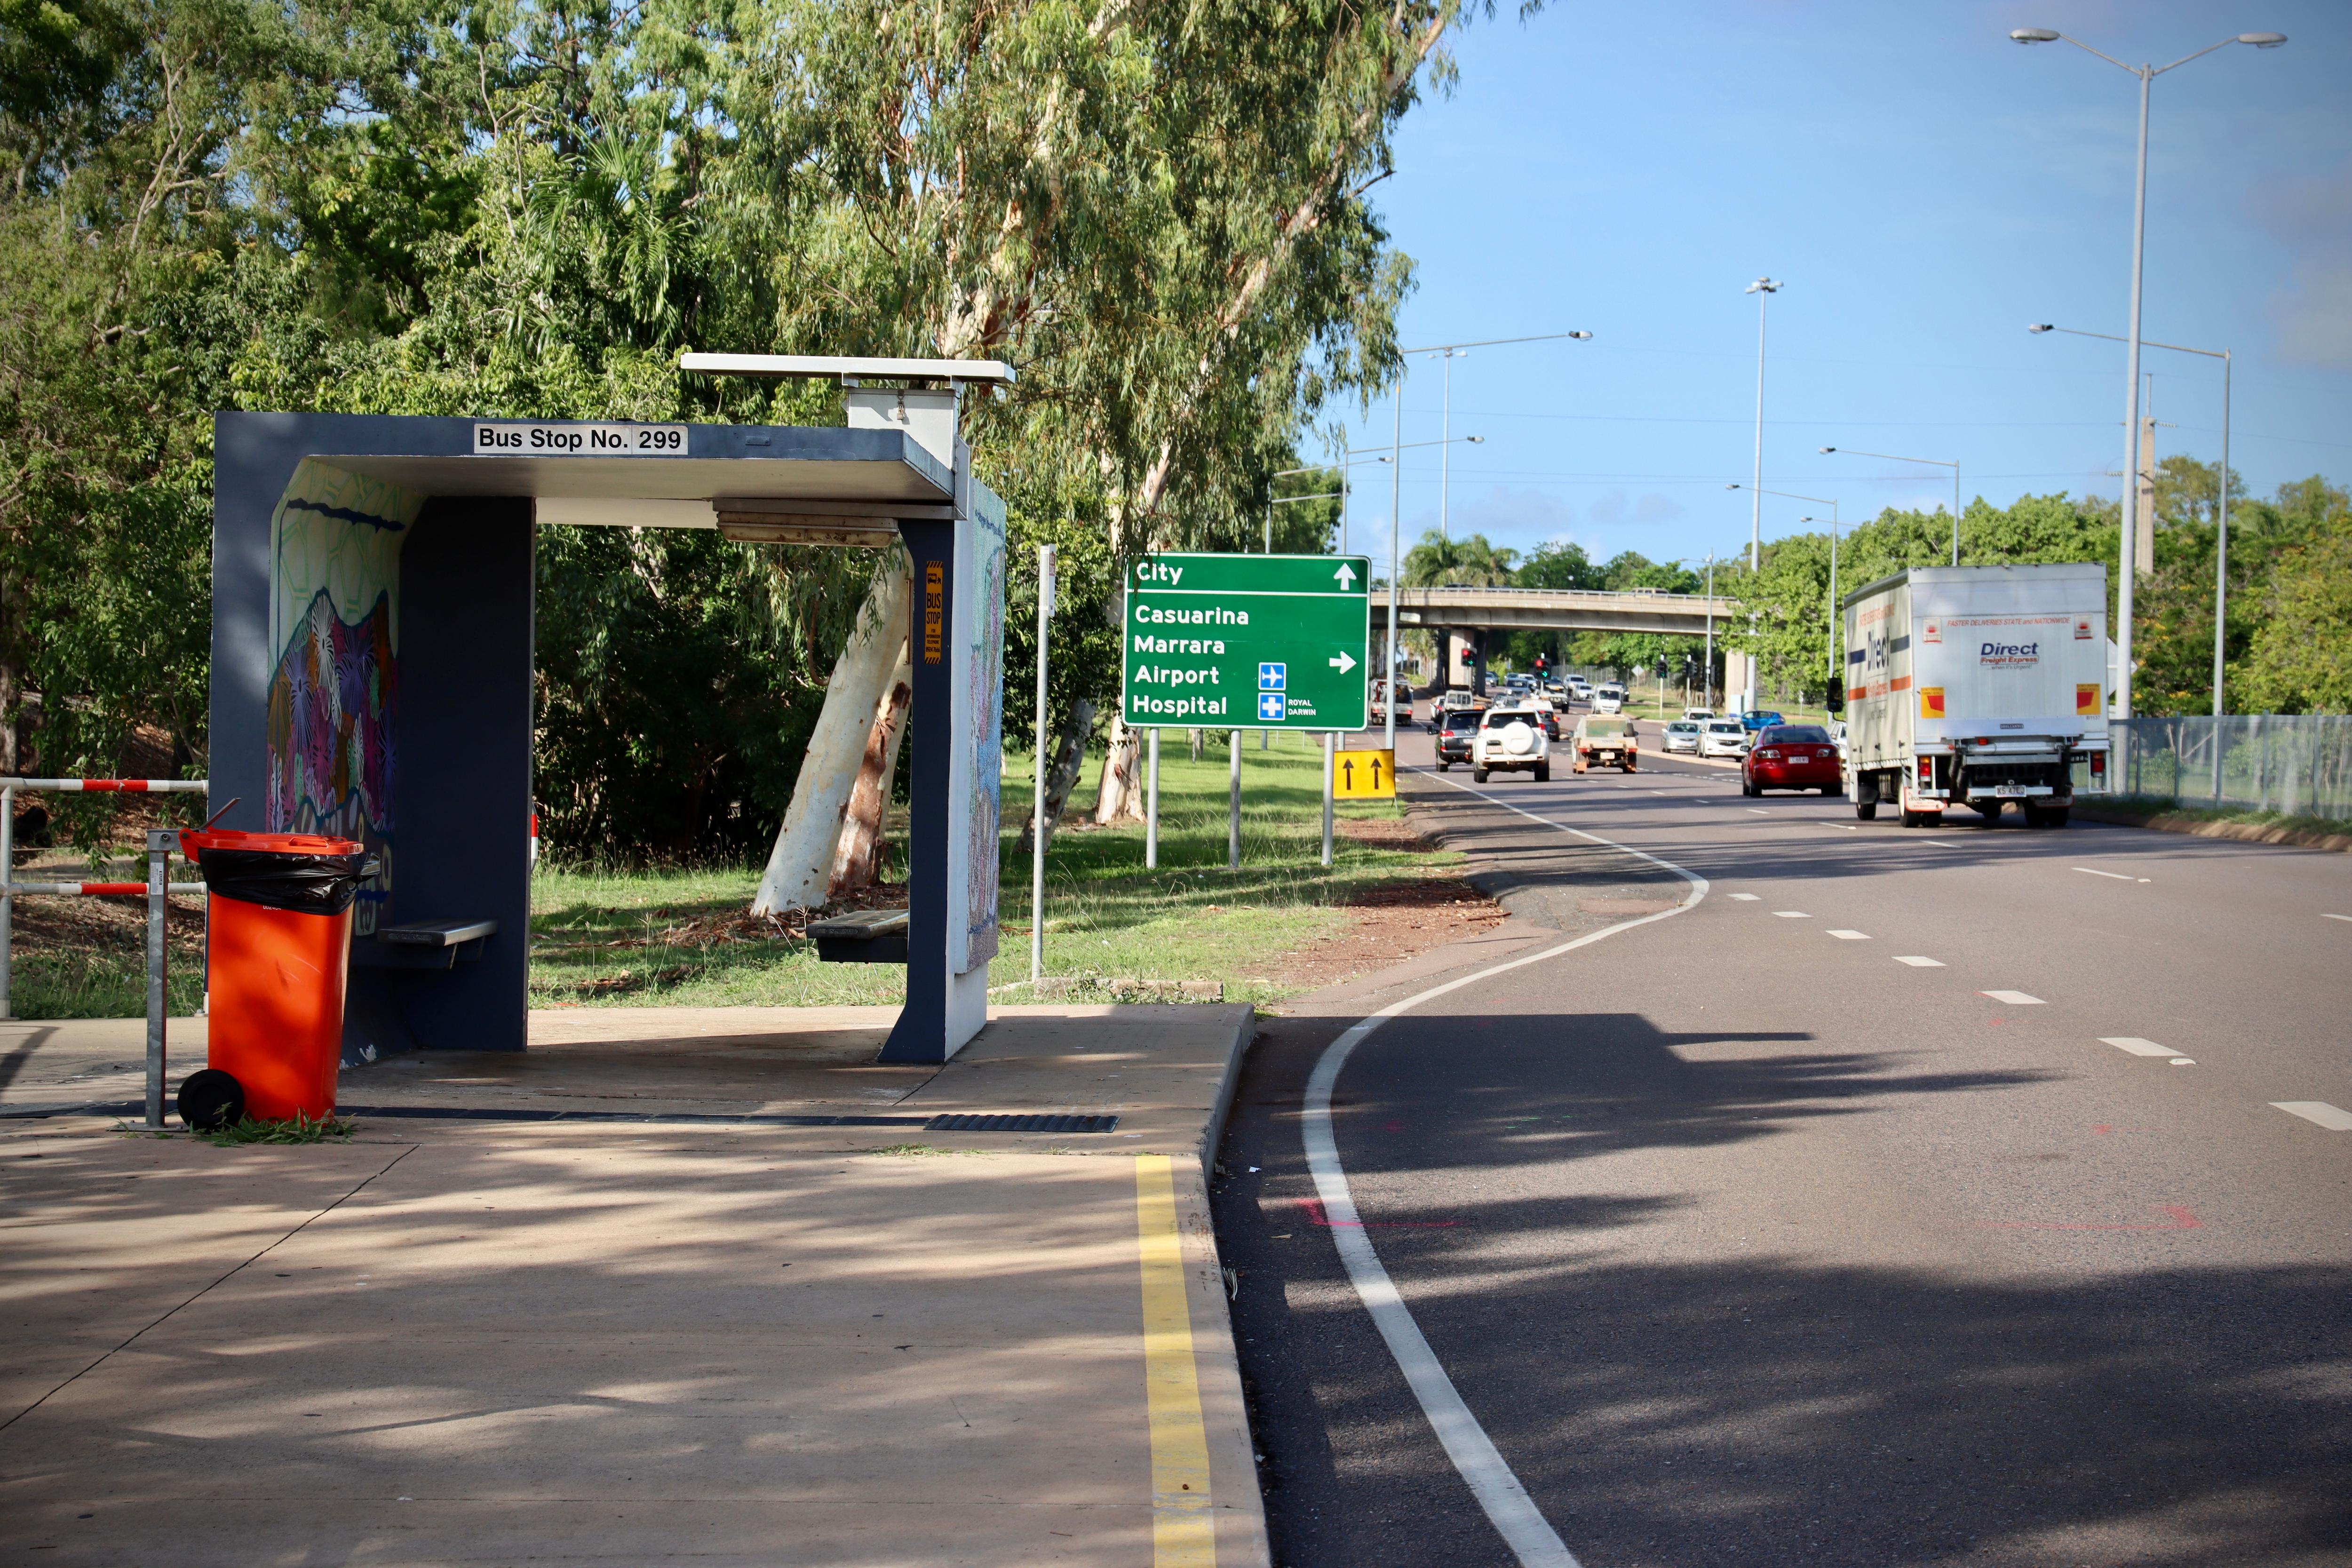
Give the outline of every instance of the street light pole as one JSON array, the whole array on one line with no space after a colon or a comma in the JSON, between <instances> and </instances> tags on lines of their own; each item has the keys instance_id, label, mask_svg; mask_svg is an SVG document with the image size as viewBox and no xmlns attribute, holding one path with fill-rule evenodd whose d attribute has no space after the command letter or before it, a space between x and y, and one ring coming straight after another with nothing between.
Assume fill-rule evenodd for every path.
<instances>
[{"instance_id":1,"label":"street light pole","mask_svg":"<svg viewBox=\"0 0 2352 1568\"><path fill-rule=\"evenodd\" d=\"M2236 34L2161 68L2145 64L2136 68L2053 28L2017 28L2009 37L2024 46L2063 40L2134 75L2139 81L2137 145L2126 366L2126 450L2118 568L2117 683L2115 717L2130 718L2133 710L2133 665L2136 576L2144 565L2137 561L2137 531L2140 485L2153 479L2141 474L2139 460L2141 319L2150 96L2153 78L2234 43L2267 49L2280 47L2288 40L2277 33Z\"/></svg>"},{"instance_id":2,"label":"street light pole","mask_svg":"<svg viewBox=\"0 0 2352 1568\"><path fill-rule=\"evenodd\" d=\"M1953 472L1953 486L1951 565L1958 567L1960 563L1960 496L1961 490L1960 464L1956 460L1941 460L1863 451L1859 449L1826 446L1817 448L1822 454L1845 454L1949 468Z\"/></svg>"},{"instance_id":3,"label":"street light pole","mask_svg":"<svg viewBox=\"0 0 2352 1568\"><path fill-rule=\"evenodd\" d=\"M2186 353L2221 360L2224 373L2224 403L2221 447L2221 470L2217 500L2217 553L2215 614L2216 621L2211 708L2216 718L2223 712L2230 472L2229 462L2232 395L2232 350L2213 351L2144 340L2140 346ZM2114 342L2126 342L2116 335L2060 327L2048 322L2029 325L2028 331L2039 335L2055 331Z\"/></svg>"},{"instance_id":4,"label":"street light pole","mask_svg":"<svg viewBox=\"0 0 2352 1568\"><path fill-rule=\"evenodd\" d=\"M1759 278L1744 291L1759 295L1759 331L1753 482L1757 490L1751 510L1751 541L1749 568L1751 574L1760 571L1760 521L1762 424L1765 368L1767 311L1769 296L1784 286L1769 278Z\"/></svg>"}]
</instances>

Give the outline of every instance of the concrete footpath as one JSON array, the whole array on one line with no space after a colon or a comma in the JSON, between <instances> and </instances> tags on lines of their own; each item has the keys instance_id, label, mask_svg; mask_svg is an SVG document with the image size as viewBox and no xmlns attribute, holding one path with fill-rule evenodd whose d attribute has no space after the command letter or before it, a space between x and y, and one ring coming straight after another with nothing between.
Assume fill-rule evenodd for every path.
<instances>
[{"instance_id":1,"label":"concrete footpath","mask_svg":"<svg viewBox=\"0 0 2352 1568\"><path fill-rule=\"evenodd\" d=\"M0 1372L0 1547L26 1562L144 1564L670 1563L1264 1565L1268 1550L1203 1176L1253 1016L1244 1006L1008 1007L945 1068L874 1066L893 1009L593 1009L533 1014L530 1053L398 1058L345 1073L343 1103L377 1108L348 1143L238 1148L123 1135L89 1113L25 1117L26 1108L135 1093L139 1023L0 1024L0 1313L11 1347ZM1118 1117L1112 1132L944 1130L930 1118L1013 1114ZM202 1020L173 1022L174 1079L201 1059Z\"/></svg>"}]
</instances>

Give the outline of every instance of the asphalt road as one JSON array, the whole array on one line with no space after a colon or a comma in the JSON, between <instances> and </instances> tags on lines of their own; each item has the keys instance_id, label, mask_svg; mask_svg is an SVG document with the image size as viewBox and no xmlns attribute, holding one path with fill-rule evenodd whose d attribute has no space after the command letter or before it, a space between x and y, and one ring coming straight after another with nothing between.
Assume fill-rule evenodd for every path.
<instances>
[{"instance_id":1,"label":"asphalt road","mask_svg":"<svg viewBox=\"0 0 2352 1568\"><path fill-rule=\"evenodd\" d=\"M2352 1137L2273 1103L2352 1109L2352 858L2107 827L1858 825L1843 799L1739 796L1736 773L1653 760L1642 773L1472 785L1465 771L1406 781L1445 815L1449 837L1496 869L1513 912L1578 934L1675 904L1690 882L1491 803L1503 802L1675 863L1708 884L1692 908L1456 990L1389 1021L1354 1051L1332 1094L1332 1133L1370 1239L1454 1388L1561 1541L1587 1568L1729 1563L2156 1565L2352 1563ZM1346 1274L1301 1150L1301 1095L1318 1058L1356 1013L1267 1023L1242 1081L1216 1197L1276 1552L1283 1568L1516 1563L1444 1449Z\"/></svg>"}]
</instances>

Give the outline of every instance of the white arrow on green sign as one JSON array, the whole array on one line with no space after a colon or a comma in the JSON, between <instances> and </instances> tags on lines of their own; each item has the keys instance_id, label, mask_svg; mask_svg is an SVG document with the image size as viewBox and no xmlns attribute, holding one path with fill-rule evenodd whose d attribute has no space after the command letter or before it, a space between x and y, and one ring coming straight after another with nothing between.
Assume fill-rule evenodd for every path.
<instances>
[{"instance_id":1,"label":"white arrow on green sign","mask_svg":"<svg viewBox=\"0 0 2352 1568\"><path fill-rule=\"evenodd\" d=\"M1353 731L1366 727L1369 716L1367 666L1370 661L1369 560L1365 557L1171 553L1140 557L1129 567L1123 632L1124 716L1129 726Z\"/></svg>"}]
</instances>

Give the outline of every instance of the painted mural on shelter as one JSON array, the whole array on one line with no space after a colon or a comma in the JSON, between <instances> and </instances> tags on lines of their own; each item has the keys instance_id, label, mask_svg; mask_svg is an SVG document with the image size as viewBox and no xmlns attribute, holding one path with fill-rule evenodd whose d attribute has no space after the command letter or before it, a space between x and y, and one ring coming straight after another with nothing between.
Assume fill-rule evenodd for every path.
<instances>
[{"instance_id":1,"label":"painted mural on shelter","mask_svg":"<svg viewBox=\"0 0 2352 1568\"><path fill-rule=\"evenodd\" d=\"M965 753L964 953L951 970L960 974L983 966L998 952L1003 752L1004 615L1008 541L1004 503L986 487L973 483L971 528L959 531L957 616L964 645L963 749Z\"/></svg>"},{"instance_id":2,"label":"painted mural on shelter","mask_svg":"<svg viewBox=\"0 0 2352 1568\"><path fill-rule=\"evenodd\" d=\"M375 853L382 868L353 911L355 932L372 932L395 872L394 779L397 767L399 552L425 498L389 482L349 473L312 459L301 464L272 517L271 646L278 650L267 697L267 831L331 834L361 841Z\"/></svg>"}]
</instances>

